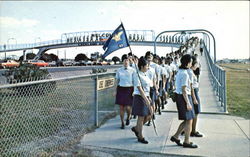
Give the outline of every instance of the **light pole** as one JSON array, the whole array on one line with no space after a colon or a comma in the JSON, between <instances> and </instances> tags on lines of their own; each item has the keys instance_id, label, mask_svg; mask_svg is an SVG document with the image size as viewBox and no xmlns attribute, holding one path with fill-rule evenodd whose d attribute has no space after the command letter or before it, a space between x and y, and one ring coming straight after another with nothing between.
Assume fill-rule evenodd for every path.
<instances>
[{"instance_id":1,"label":"light pole","mask_svg":"<svg viewBox=\"0 0 250 157\"><path fill-rule=\"evenodd\" d=\"M11 40L15 40L16 46L17 44L17 40L14 38L9 38L7 41L7 46L10 47L9 42ZM7 57L6 52L5 50L5 61Z\"/></svg>"}]
</instances>

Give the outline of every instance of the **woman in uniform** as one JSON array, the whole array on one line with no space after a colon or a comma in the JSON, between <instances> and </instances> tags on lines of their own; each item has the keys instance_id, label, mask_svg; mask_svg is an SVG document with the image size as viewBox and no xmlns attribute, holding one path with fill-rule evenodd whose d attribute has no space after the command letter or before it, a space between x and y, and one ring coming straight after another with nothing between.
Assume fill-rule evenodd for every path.
<instances>
[{"instance_id":1,"label":"woman in uniform","mask_svg":"<svg viewBox=\"0 0 250 157\"><path fill-rule=\"evenodd\" d=\"M121 129L123 129L125 128L124 121L124 113L126 109L127 114L126 125L129 125L130 123L131 109L133 101L133 80L134 68L130 67L129 64L129 60L127 55L126 54L122 56L123 67L119 68L116 73L117 87L116 99L115 103L119 105L120 105L120 111L121 125Z\"/></svg>"},{"instance_id":2,"label":"woman in uniform","mask_svg":"<svg viewBox=\"0 0 250 157\"><path fill-rule=\"evenodd\" d=\"M191 95L191 82L187 69L189 69L192 65L192 58L188 53L181 58L181 65L178 72L176 76L175 84L176 88L176 96L177 100L176 101L178 113L179 120L183 120L183 121L179 126L176 132L171 138L170 140L180 146L182 146L188 148L198 148L198 146L194 144L189 140L192 127L192 123L194 116L195 118L194 108ZM185 139L182 145L179 139L179 136L184 129L185 135Z\"/></svg>"},{"instance_id":3,"label":"woman in uniform","mask_svg":"<svg viewBox=\"0 0 250 157\"><path fill-rule=\"evenodd\" d=\"M195 97L197 101L196 104L194 102L194 106L195 116L193 120L192 129L192 130L190 135L196 137L203 137L202 133L201 135L197 130L196 132L196 127L198 114L199 114L201 109L200 105L199 90L199 82L197 77L194 72L197 68L199 63L197 62L196 57L192 56L192 65L191 69L193 70L192 76L193 78L192 89L193 87Z\"/></svg>"},{"instance_id":4,"label":"woman in uniform","mask_svg":"<svg viewBox=\"0 0 250 157\"><path fill-rule=\"evenodd\" d=\"M153 112L152 108L151 107L151 100L149 96L150 89L150 85L151 81L147 75L148 65L148 64L147 60L143 57L142 56L139 60L138 65L139 70L134 76L134 85L135 87L134 92L134 96L132 109L132 113L133 115L137 115L138 117L136 126L132 127L131 131L132 130L134 132L138 139L138 142L145 143L143 144L148 144L148 141L144 139L142 132L144 123L145 124L150 119Z\"/></svg>"}]
</instances>

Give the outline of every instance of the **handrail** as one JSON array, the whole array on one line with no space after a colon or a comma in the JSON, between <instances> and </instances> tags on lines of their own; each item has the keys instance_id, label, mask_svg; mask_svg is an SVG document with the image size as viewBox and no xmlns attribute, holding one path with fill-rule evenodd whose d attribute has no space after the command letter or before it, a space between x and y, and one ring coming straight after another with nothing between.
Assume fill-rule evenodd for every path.
<instances>
[{"instance_id":1,"label":"handrail","mask_svg":"<svg viewBox=\"0 0 250 157\"><path fill-rule=\"evenodd\" d=\"M205 44L204 48L206 59L208 63L209 70L212 77L212 84L216 94L216 96L218 96L220 103L221 101L221 106L224 107L224 112L228 113L227 108L226 85L226 71L214 63L213 62L208 52L207 47Z\"/></svg>"}]
</instances>

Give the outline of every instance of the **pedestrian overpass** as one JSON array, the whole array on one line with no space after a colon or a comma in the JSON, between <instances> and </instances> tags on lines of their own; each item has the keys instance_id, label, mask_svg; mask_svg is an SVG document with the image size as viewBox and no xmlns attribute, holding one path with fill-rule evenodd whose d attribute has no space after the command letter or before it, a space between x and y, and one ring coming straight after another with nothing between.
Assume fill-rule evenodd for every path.
<instances>
[{"instance_id":1,"label":"pedestrian overpass","mask_svg":"<svg viewBox=\"0 0 250 157\"><path fill-rule=\"evenodd\" d=\"M100 46L104 45L105 42L112 33L114 31L110 30L104 30L100 31L86 31L82 32L64 33L62 34L60 39L51 40L47 41L41 41L39 42L22 44L0 45L0 53L4 53L14 51L23 51L23 55L28 50L37 49L39 50L36 57L33 59L38 59L47 51L51 49L66 48L74 47L89 46ZM130 30L126 31L130 45L141 46L152 46L154 45L155 33L153 30ZM156 42L158 46L167 47L174 47L178 48L188 39L187 35L186 37L182 36L172 36L164 35L159 37L159 38Z\"/></svg>"}]
</instances>

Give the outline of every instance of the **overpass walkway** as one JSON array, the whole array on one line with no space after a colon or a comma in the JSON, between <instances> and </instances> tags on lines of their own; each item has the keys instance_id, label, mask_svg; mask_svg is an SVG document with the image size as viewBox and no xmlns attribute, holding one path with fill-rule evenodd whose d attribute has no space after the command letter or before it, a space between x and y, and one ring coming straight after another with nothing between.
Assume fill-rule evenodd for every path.
<instances>
[{"instance_id":1,"label":"overpass walkway","mask_svg":"<svg viewBox=\"0 0 250 157\"><path fill-rule=\"evenodd\" d=\"M159 153L165 156L204 156L247 157L250 155L250 145L249 125L250 121L243 118L232 116L225 114L213 91L209 76L208 68L205 56L201 56L202 70L200 81L200 93L202 108L202 112L199 116L197 130L205 136L201 138L195 137L191 137L191 141L198 145L199 149L193 149L183 148L170 141L170 137L174 134L180 122L177 115L175 103L174 103L169 99L164 111L161 115L156 114L156 119L155 121L158 134L157 137L152 126L143 126L143 132L145 137L149 142L149 144L144 144L138 143L136 138L131 130L132 126L136 125L136 119L132 119L130 125L126 126L124 130L120 130L120 120L119 115L108 121L102 126L93 132L86 135L81 139L81 143L77 145L80 150L87 147L106 149L105 153L98 156L114 156L113 153L108 153L107 148L118 152L122 150L135 156L141 156L140 152L145 152L146 156L158 156L152 153ZM180 140L184 141L184 136L180 136Z\"/></svg>"}]
</instances>

